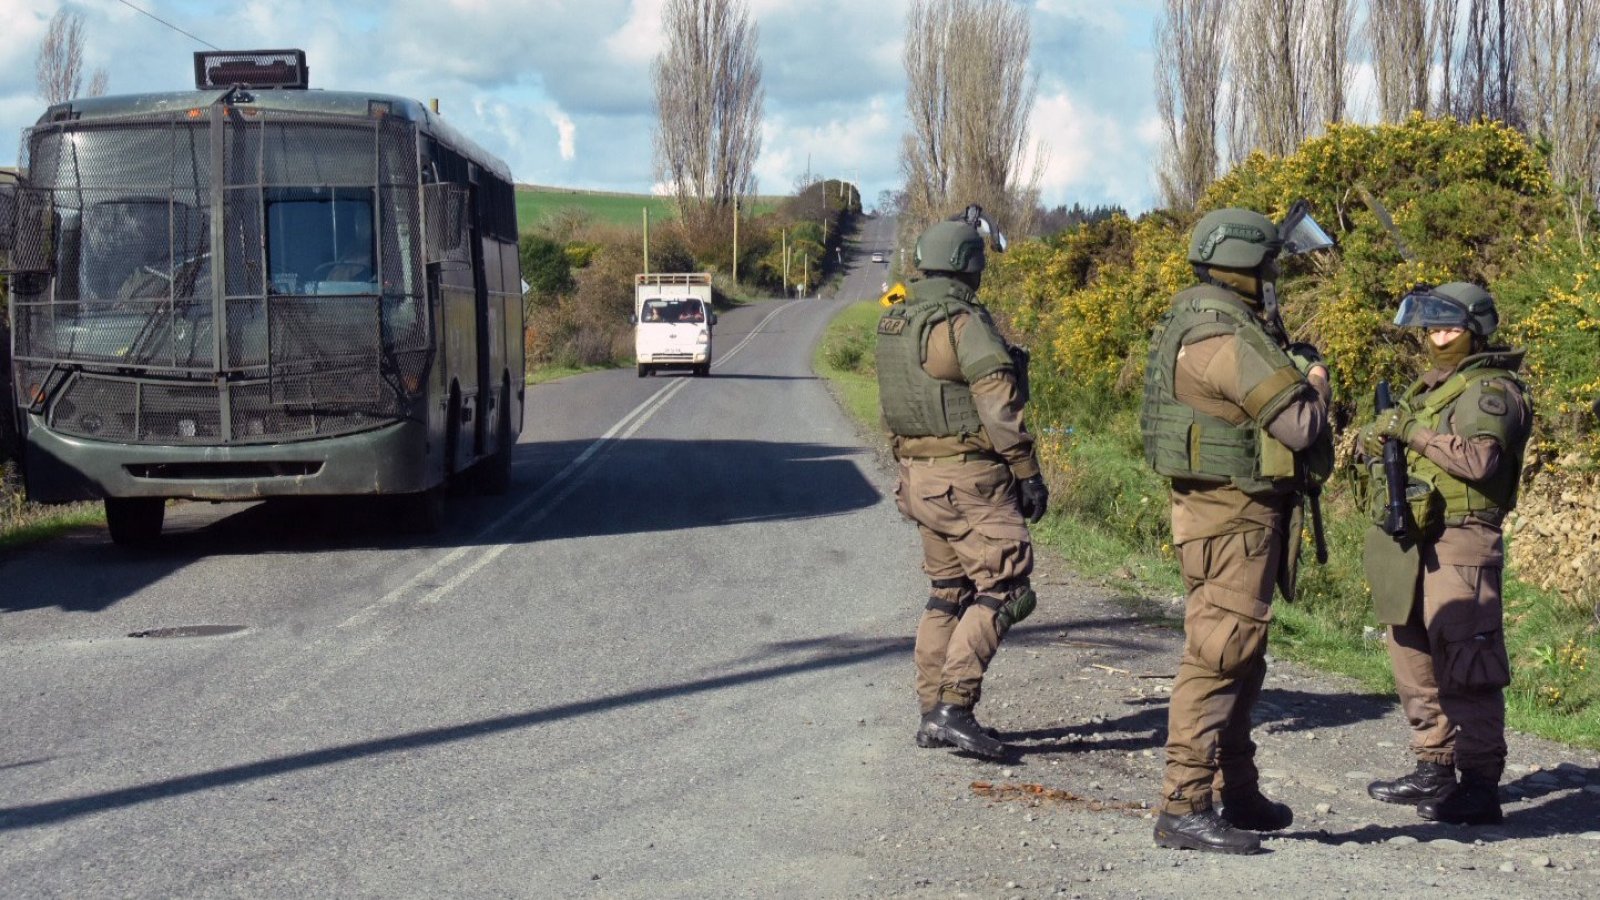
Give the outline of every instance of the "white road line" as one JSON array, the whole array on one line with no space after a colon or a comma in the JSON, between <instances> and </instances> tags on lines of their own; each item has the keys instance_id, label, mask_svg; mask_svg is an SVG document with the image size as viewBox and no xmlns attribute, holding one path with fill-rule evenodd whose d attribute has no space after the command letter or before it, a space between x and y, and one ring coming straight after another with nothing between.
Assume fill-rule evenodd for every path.
<instances>
[{"instance_id":1,"label":"white road line","mask_svg":"<svg viewBox=\"0 0 1600 900\"><path fill-rule=\"evenodd\" d=\"M541 520L580 486L589 473L585 469L601 451L617 440L626 440L693 379L681 379L661 388L628 413L541 487L477 533L469 544L457 548L427 566L377 600L359 610L336 627L347 628L370 622L385 609L399 602L421 585L470 554L476 548L482 548L482 554L454 576L425 595L419 602L429 604L437 602L515 543L502 541L484 548L482 542L519 518L518 530ZM747 336L713 364L715 368L729 361L743 349L779 314L799 301L787 301L765 316ZM529 515L529 509L542 504L541 508Z\"/></svg>"}]
</instances>

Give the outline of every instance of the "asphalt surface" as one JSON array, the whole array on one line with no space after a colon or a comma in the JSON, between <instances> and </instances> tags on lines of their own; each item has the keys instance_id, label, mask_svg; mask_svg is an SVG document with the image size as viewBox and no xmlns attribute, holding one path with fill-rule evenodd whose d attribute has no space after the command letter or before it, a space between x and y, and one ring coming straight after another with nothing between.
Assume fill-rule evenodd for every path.
<instances>
[{"instance_id":1,"label":"asphalt surface","mask_svg":"<svg viewBox=\"0 0 1600 900\"><path fill-rule=\"evenodd\" d=\"M191 505L175 508L159 550L135 555L93 529L0 558L0 889L4 897L343 896L498 896L511 897L1184 896L1254 887L1288 896L1590 896L1597 864L1600 760L1523 738L1512 749L1523 786L1505 827L1489 834L1417 824L1412 813L1363 800L1359 775L1401 771L1404 734L1389 702L1353 696L1342 681L1274 665L1259 733L1273 791L1295 804L1302 822L1265 856L1239 860L1153 849L1143 803L1156 793L1165 709L1161 676L1177 659L1177 636L1045 562L1037 577L1042 611L1011 634L986 687L985 714L1020 750L999 765L912 747L911 637L926 591L914 530L893 511L891 470L810 371L813 346L833 314L855 299L877 296L888 270L870 251L892 252L893 220L867 219L837 297L769 301L721 314L712 378L605 371L532 388L510 496L454 498L446 531L430 540L397 537L381 504Z\"/></svg>"}]
</instances>

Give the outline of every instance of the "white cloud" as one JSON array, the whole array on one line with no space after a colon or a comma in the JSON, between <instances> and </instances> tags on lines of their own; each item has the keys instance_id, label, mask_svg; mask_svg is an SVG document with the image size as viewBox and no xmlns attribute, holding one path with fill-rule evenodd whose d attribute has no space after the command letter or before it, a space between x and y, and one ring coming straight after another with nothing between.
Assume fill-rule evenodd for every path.
<instances>
[{"instance_id":1,"label":"white cloud","mask_svg":"<svg viewBox=\"0 0 1600 900\"><path fill-rule=\"evenodd\" d=\"M570 162L576 158L576 141L577 127L573 120L558 107L550 107L546 112L547 118L556 129L558 136L558 150L562 160Z\"/></svg>"},{"instance_id":2,"label":"white cloud","mask_svg":"<svg viewBox=\"0 0 1600 900\"><path fill-rule=\"evenodd\" d=\"M610 58L642 66L647 65L660 51L664 45L663 33L661 25L665 0L632 0L629 16L622 26L605 38L604 45Z\"/></svg>"},{"instance_id":3,"label":"white cloud","mask_svg":"<svg viewBox=\"0 0 1600 900\"><path fill-rule=\"evenodd\" d=\"M1151 138L1159 138L1159 122L1152 128L1149 121L1132 121L1097 110L1072 91L1060 90L1037 97L1030 125L1031 135L1046 148L1040 189L1045 205L1116 203L1135 211L1149 207L1152 197L1147 161L1155 149ZM1030 155L1025 171L1029 171L1036 156Z\"/></svg>"}]
</instances>

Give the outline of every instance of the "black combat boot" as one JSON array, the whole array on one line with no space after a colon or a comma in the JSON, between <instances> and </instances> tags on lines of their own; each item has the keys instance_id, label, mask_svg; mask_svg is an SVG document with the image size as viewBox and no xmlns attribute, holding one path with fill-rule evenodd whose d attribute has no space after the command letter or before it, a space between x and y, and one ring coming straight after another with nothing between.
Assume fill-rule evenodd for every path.
<instances>
[{"instance_id":1,"label":"black combat boot","mask_svg":"<svg viewBox=\"0 0 1600 900\"><path fill-rule=\"evenodd\" d=\"M1237 829L1224 818L1210 808L1179 816L1163 812L1158 815L1154 829L1154 839L1157 846L1175 849L1186 849L1244 855L1261 853L1260 838L1255 834Z\"/></svg>"},{"instance_id":2,"label":"black combat boot","mask_svg":"<svg viewBox=\"0 0 1600 900\"><path fill-rule=\"evenodd\" d=\"M1442 799L1457 785L1454 767L1450 765L1419 761L1414 773L1389 781L1379 781L1369 784L1367 790L1370 796L1383 802L1398 804L1415 805L1424 801Z\"/></svg>"},{"instance_id":3,"label":"black combat boot","mask_svg":"<svg viewBox=\"0 0 1600 900\"><path fill-rule=\"evenodd\" d=\"M1232 795L1224 793L1221 817L1237 828L1253 831L1277 831L1289 827L1294 821L1293 811L1285 804L1271 800L1263 795L1258 788L1252 787L1248 792Z\"/></svg>"},{"instance_id":4,"label":"black combat boot","mask_svg":"<svg viewBox=\"0 0 1600 900\"><path fill-rule=\"evenodd\" d=\"M940 703L925 717L923 726L918 733L919 741L924 734L931 738L954 746L964 751L987 758L996 759L1003 757L1006 749L1005 745L986 731L974 718L971 708L947 703Z\"/></svg>"},{"instance_id":5,"label":"black combat boot","mask_svg":"<svg viewBox=\"0 0 1600 900\"><path fill-rule=\"evenodd\" d=\"M931 720L933 715L932 710L922 716L914 738L916 746L925 749L931 749L951 746L950 742L938 737L934 732ZM998 731L991 727L984 726L980 728L984 734L996 740L1000 740Z\"/></svg>"},{"instance_id":6,"label":"black combat boot","mask_svg":"<svg viewBox=\"0 0 1600 900\"><path fill-rule=\"evenodd\" d=\"M1498 795L1498 780L1470 773L1464 773L1461 782L1440 799L1425 800L1418 805L1418 814L1424 819L1452 824L1476 825L1497 824L1502 823L1503 815Z\"/></svg>"}]
</instances>

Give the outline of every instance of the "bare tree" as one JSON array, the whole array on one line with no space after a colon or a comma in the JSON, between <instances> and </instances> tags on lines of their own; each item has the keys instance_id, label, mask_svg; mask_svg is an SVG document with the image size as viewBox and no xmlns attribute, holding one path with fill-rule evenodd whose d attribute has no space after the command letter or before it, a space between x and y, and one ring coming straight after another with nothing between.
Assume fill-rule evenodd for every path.
<instances>
[{"instance_id":1,"label":"bare tree","mask_svg":"<svg viewBox=\"0 0 1600 900\"><path fill-rule=\"evenodd\" d=\"M1457 118L1469 122L1484 118L1502 121L1515 126L1521 126L1516 94L1518 59L1517 0L1469 0L1459 63L1455 68L1457 83L1453 91L1454 105L1452 111Z\"/></svg>"},{"instance_id":2,"label":"bare tree","mask_svg":"<svg viewBox=\"0 0 1600 900\"><path fill-rule=\"evenodd\" d=\"M1318 126L1345 121L1348 109L1348 87L1354 71L1350 58L1352 0L1308 0L1306 23L1312 44L1310 64L1307 69L1309 82L1305 91L1310 106L1309 115Z\"/></svg>"},{"instance_id":3,"label":"bare tree","mask_svg":"<svg viewBox=\"0 0 1600 900\"><path fill-rule=\"evenodd\" d=\"M1427 0L1369 0L1366 31L1375 69L1380 119L1390 123L1403 121L1412 111L1428 111L1433 42L1430 38Z\"/></svg>"},{"instance_id":4,"label":"bare tree","mask_svg":"<svg viewBox=\"0 0 1600 900\"><path fill-rule=\"evenodd\" d=\"M1029 72L1031 29L1025 8L1008 0L913 0L908 15L904 64L907 77L907 110L911 125L902 142L901 163L906 182L906 218L902 232L907 235L971 202L979 203L1007 230L1025 234L1036 207L1044 153L1034 153L1032 169L1028 169L1029 125L1038 79Z\"/></svg>"},{"instance_id":5,"label":"bare tree","mask_svg":"<svg viewBox=\"0 0 1600 900\"><path fill-rule=\"evenodd\" d=\"M1559 185L1568 192L1568 206L1580 245L1585 239L1587 212L1594 205L1600 184L1600 9L1590 0L1519 0L1516 7L1523 44L1519 99L1529 133L1549 144L1551 169Z\"/></svg>"},{"instance_id":6,"label":"bare tree","mask_svg":"<svg viewBox=\"0 0 1600 900\"><path fill-rule=\"evenodd\" d=\"M41 41L36 61L36 79L38 94L47 104L61 103L81 96L83 53L83 18L81 14L61 8L53 16ZM107 76L104 69L96 69L92 75L88 96L98 96L106 92Z\"/></svg>"},{"instance_id":7,"label":"bare tree","mask_svg":"<svg viewBox=\"0 0 1600 900\"><path fill-rule=\"evenodd\" d=\"M1218 102L1224 77L1223 24L1224 0L1166 0L1166 16L1156 29L1156 65L1157 105L1164 125L1166 144L1159 178L1167 205L1191 209L1217 175Z\"/></svg>"},{"instance_id":8,"label":"bare tree","mask_svg":"<svg viewBox=\"0 0 1600 900\"><path fill-rule=\"evenodd\" d=\"M1235 160L1258 148L1272 155L1288 155L1323 125L1314 85L1320 72L1320 57L1326 49L1326 37L1314 30L1319 23L1312 18L1314 0L1237 0L1230 8L1231 23L1228 29L1230 96L1228 123L1230 156Z\"/></svg>"},{"instance_id":9,"label":"bare tree","mask_svg":"<svg viewBox=\"0 0 1600 900\"><path fill-rule=\"evenodd\" d=\"M654 142L656 173L674 191L684 225L695 233L730 217L735 200L755 193L754 166L760 150L764 94L758 50L759 35L744 0L667 0L662 14L667 46L654 62L652 73L659 120Z\"/></svg>"}]
</instances>

